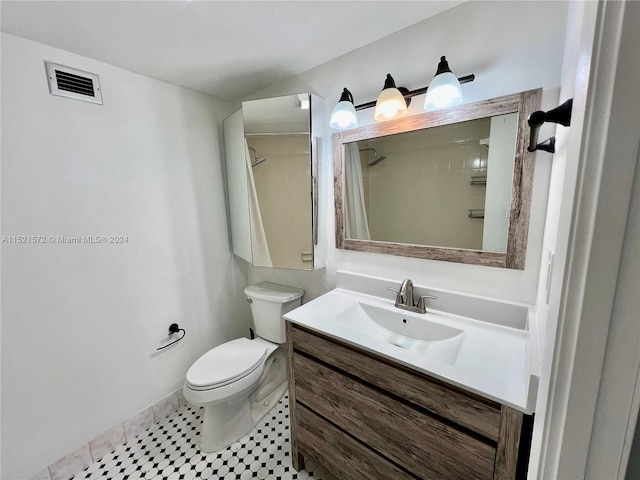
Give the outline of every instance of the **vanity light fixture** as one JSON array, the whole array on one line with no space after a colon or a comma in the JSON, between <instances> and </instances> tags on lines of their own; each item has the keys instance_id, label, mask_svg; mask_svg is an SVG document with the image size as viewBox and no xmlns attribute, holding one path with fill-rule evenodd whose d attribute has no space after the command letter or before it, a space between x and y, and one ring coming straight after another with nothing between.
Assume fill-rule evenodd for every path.
<instances>
[{"instance_id":1,"label":"vanity light fixture","mask_svg":"<svg viewBox=\"0 0 640 480\"><path fill-rule=\"evenodd\" d=\"M387 74L383 89L378 98L375 107L374 119L378 121L386 121L406 116L408 103L404 95L410 92L404 87L397 88L393 77L389 74Z\"/></svg>"},{"instance_id":2,"label":"vanity light fixture","mask_svg":"<svg viewBox=\"0 0 640 480\"><path fill-rule=\"evenodd\" d=\"M330 127L339 130L345 130L357 127L358 125L358 120L351 92L345 87L338 103L333 109L330 121Z\"/></svg>"},{"instance_id":3,"label":"vanity light fixture","mask_svg":"<svg viewBox=\"0 0 640 480\"><path fill-rule=\"evenodd\" d=\"M461 87L459 81L452 72L445 57L446 56L442 56L438 65L436 73L432 81L427 90L424 107L428 111L438 110L452 106L459 105L463 99Z\"/></svg>"},{"instance_id":4,"label":"vanity light fixture","mask_svg":"<svg viewBox=\"0 0 640 480\"><path fill-rule=\"evenodd\" d=\"M379 96L377 101L365 103L353 107L353 98L350 92L345 88L339 101L333 111L330 122L332 129L345 130L357 127L358 123L356 111L376 107L374 118L379 121L384 121L402 117L406 115L408 106L412 98L426 93L425 100L425 109L429 111L441 109L460 104L463 99L460 85L474 81L476 76L472 74L458 78L452 73L445 56L442 56L435 75L430 86L410 91L403 87L396 87L393 77L388 74L382 91Z\"/></svg>"}]
</instances>

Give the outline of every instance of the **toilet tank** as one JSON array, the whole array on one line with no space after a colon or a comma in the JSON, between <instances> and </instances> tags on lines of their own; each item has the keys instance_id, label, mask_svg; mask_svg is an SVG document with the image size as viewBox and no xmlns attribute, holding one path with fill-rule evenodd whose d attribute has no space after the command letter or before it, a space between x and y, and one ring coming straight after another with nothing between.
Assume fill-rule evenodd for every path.
<instances>
[{"instance_id":1,"label":"toilet tank","mask_svg":"<svg viewBox=\"0 0 640 480\"><path fill-rule=\"evenodd\" d=\"M283 315L301 305L304 290L298 288L266 282L256 284L246 287L244 291L250 301L256 334L263 339L276 343L282 344L286 342L285 329L285 324Z\"/></svg>"}]
</instances>

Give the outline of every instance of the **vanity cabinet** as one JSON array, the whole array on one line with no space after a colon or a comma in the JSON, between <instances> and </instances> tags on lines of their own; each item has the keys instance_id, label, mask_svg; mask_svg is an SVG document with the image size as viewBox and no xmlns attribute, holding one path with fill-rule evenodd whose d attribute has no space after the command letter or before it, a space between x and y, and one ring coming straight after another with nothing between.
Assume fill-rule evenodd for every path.
<instances>
[{"instance_id":1,"label":"vanity cabinet","mask_svg":"<svg viewBox=\"0 0 640 480\"><path fill-rule=\"evenodd\" d=\"M317 333L287 321L288 370L291 414L291 438L293 465L296 470L304 467L305 458L311 458L337 478L344 479L504 479L525 478L529 451L532 417L514 409L446 384L429 376L394 363L376 355Z\"/></svg>"}]
</instances>

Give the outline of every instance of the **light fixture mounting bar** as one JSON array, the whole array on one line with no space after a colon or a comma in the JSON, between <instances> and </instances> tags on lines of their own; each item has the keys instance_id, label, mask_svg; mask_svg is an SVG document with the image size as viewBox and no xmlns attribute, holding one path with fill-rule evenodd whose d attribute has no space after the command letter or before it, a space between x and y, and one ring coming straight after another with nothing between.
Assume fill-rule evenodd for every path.
<instances>
[{"instance_id":1,"label":"light fixture mounting bar","mask_svg":"<svg viewBox=\"0 0 640 480\"><path fill-rule=\"evenodd\" d=\"M427 92L428 86L423 88L417 89L404 94L403 95L404 99L409 99L415 96L423 94ZM469 83L475 80L475 74L471 74L461 77L459 77L458 80L460 84ZM376 101L366 103L355 106L355 110L357 111L373 107L376 105Z\"/></svg>"}]
</instances>

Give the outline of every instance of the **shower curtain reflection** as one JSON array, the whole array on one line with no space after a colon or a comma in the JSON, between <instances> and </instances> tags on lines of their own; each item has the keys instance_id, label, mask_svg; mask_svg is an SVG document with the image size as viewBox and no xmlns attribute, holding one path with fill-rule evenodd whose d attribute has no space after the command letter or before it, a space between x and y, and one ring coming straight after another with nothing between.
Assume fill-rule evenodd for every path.
<instances>
[{"instance_id":1,"label":"shower curtain reflection","mask_svg":"<svg viewBox=\"0 0 640 480\"><path fill-rule=\"evenodd\" d=\"M261 214L254 178L252 164L252 159L246 139L245 141L245 155L248 184L249 198L249 207L253 266L273 267Z\"/></svg>"},{"instance_id":2,"label":"shower curtain reflection","mask_svg":"<svg viewBox=\"0 0 640 480\"><path fill-rule=\"evenodd\" d=\"M345 145L345 181L346 211L346 238L366 240L370 240L370 236L365 201L363 178L362 168L357 141Z\"/></svg>"}]
</instances>

